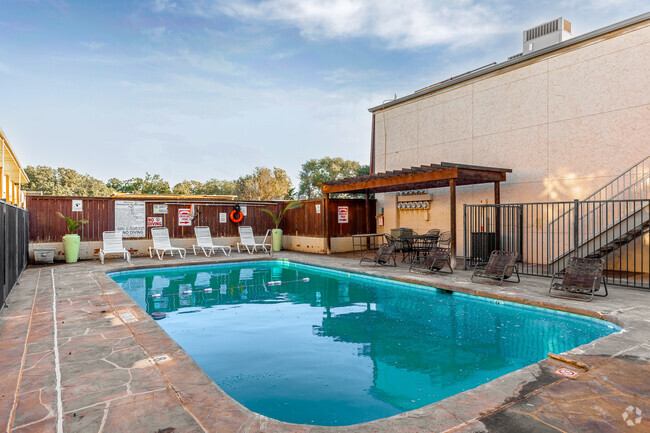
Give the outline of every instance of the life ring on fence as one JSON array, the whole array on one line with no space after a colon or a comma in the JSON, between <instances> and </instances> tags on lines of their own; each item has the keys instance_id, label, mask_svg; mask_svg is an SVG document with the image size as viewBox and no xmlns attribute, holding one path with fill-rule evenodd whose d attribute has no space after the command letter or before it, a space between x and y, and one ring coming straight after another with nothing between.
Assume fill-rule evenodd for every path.
<instances>
[{"instance_id":1,"label":"life ring on fence","mask_svg":"<svg viewBox=\"0 0 650 433\"><path fill-rule=\"evenodd\" d=\"M233 223L239 223L243 220L244 216L239 205L236 205L234 209L231 211L230 216L229 215L230 219Z\"/></svg>"}]
</instances>

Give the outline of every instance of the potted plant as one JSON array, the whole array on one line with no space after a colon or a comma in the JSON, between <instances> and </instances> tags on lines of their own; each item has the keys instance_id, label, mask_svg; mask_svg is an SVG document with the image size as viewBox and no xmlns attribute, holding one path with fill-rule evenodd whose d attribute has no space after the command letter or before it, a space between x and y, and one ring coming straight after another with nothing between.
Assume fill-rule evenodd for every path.
<instances>
[{"instance_id":1,"label":"potted plant","mask_svg":"<svg viewBox=\"0 0 650 433\"><path fill-rule=\"evenodd\" d=\"M272 246L274 252L280 251L282 248L282 237L283 231L279 227L282 219L285 213L289 210L298 208L304 205L299 201L292 201L282 210L281 210L277 216L273 213L267 209L260 209L264 212L268 213L272 218L275 224L276 228L272 230Z\"/></svg>"},{"instance_id":2,"label":"potted plant","mask_svg":"<svg viewBox=\"0 0 650 433\"><path fill-rule=\"evenodd\" d=\"M68 232L63 238L63 244L66 263L73 263L78 262L80 242L80 236L74 233L77 230L81 228L81 225L87 223L87 220L74 220L65 216L61 213L57 211L57 215L66 220Z\"/></svg>"}]
</instances>

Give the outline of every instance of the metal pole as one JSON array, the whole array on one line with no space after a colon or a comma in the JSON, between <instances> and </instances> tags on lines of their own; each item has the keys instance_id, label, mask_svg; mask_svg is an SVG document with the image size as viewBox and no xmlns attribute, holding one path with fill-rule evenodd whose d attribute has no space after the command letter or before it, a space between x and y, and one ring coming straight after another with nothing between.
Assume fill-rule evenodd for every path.
<instances>
[{"instance_id":1,"label":"metal pole","mask_svg":"<svg viewBox=\"0 0 650 433\"><path fill-rule=\"evenodd\" d=\"M451 250L451 267L455 269L456 267L456 240L457 242L456 235L456 179L452 178L449 183L450 191L450 222L451 240L450 244Z\"/></svg>"},{"instance_id":2,"label":"metal pole","mask_svg":"<svg viewBox=\"0 0 650 433\"><path fill-rule=\"evenodd\" d=\"M578 199L574 199L574 209L573 238L574 256L578 257L577 256L578 252L579 240L579 220L580 216L579 201Z\"/></svg>"}]
</instances>

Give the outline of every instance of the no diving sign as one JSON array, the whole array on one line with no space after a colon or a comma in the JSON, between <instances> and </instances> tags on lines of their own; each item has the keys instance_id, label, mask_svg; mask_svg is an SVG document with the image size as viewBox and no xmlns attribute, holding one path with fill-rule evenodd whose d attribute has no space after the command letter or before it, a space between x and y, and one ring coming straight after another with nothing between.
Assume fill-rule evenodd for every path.
<instances>
[{"instance_id":1,"label":"no diving sign","mask_svg":"<svg viewBox=\"0 0 650 433\"><path fill-rule=\"evenodd\" d=\"M349 207L347 206L340 206L339 205L337 214L338 216L338 223L348 223L349 221Z\"/></svg>"}]
</instances>

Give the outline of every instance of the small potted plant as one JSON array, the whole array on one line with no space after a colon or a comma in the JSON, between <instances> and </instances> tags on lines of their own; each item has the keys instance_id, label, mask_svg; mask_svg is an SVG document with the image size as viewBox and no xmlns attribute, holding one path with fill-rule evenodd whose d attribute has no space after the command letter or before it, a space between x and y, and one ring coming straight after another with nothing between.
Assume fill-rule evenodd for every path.
<instances>
[{"instance_id":1,"label":"small potted plant","mask_svg":"<svg viewBox=\"0 0 650 433\"><path fill-rule=\"evenodd\" d=\"M74 233L77 230L81 228L81 225L87 223L87 220L74 220L65 216L61 213L57 211L57 215L66 220L68 232L63 238L63 244L66 263L73 263L78 262L80 242L80 236Z\"/></svg>"},{"instance_id":2,"label":"small potted plant","mask_svg":"<svg viewBox=\"0 0 650 433\"><path fill-rule=\"evenodd\" d=\"M299 201L291 201L277 216L273 213L267 209L259 209L264 212L268 213L272 218L276 228L272 230L272 246L274 252L281 251L282 247L282 237L283 231L279 227L282 219L285 213L289 210L298 208L303 206L303 203Z\"/></svg>"}]
</instances>

